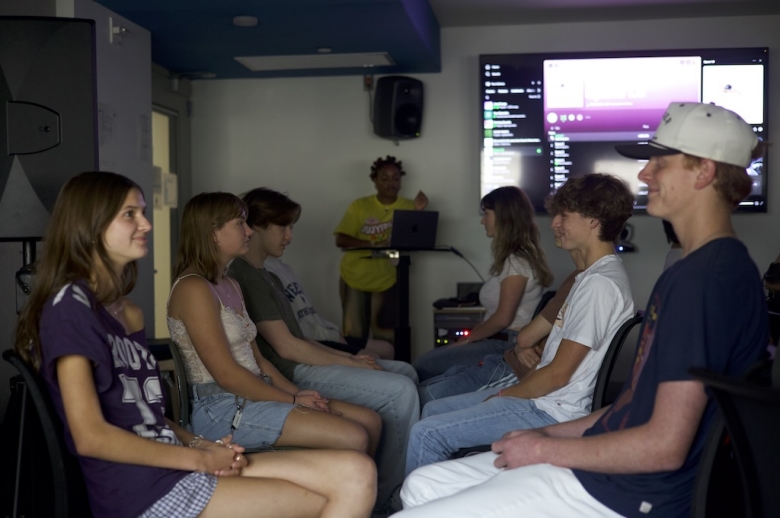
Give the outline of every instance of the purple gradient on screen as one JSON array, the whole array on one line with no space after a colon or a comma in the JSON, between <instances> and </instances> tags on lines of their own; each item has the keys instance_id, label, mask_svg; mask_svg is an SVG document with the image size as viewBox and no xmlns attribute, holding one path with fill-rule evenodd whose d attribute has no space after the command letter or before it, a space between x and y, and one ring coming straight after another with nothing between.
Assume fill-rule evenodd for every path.
<instances>
[{"instance_id":1,"label":"purple gradient on screen","mask_svg":"<svg viewBox=\"0 0 780 518\"><path fill-rule=\"evenodd\" d=\"M661 119L668 105L667 102L662 108L621 110L584 110L577 113L582 113L587 116L583 121L565 122L560 121L555 124L545 124L548 131L554 126L561 129L556 129L557 132L569 134L583 132L619 132L634 131L644 133L653 133Z\"/></svg>"},{"instance_id":2,"label":"purple gradient on screen","mask_svg":"<svg viewBox=\"0 0 780 518\"><path fill-rule=\"evenodd\" d=\"M699 102L701 97L701 60L697 57L634 58L567 60L553 60L545 62L544 98L545 102L544 116L545 132L557 127L556 131L570 134L584 132L617 132L634 131L640 133L653 133L669 103L677 101ZM557 115L558 121L551 123L548 116L553 113ZM569 120L570 115L581 116L582 120ZM563 114L568 118L565 122L561 120Z\"/></svg>"}]
</instances>

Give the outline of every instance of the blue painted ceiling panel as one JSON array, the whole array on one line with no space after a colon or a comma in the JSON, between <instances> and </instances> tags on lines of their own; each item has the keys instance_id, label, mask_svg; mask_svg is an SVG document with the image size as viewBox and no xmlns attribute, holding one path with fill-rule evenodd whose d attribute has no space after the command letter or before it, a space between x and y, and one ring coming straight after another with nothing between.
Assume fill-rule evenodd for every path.
<instances>
[{"instance_id":1,"label":"blue painted ceiling panel","mask_svg":"<svg viewBox=\"0 0 780 518\"><path fill-rule=\"evenodd\" d=\"M388 52L397 65L370 69L375 74L439 72L441 67L439 25L427 0L136 0L97 0L100 4L150 31L152 35L152 58L154 62L174 72L197 77L199 72L215 74L217 78L282 77L365 74L366 68L322 69L287 71L252 72L236 61L234 57L305 55L317 54L317 49L323 47L332 48L332 54ZM246 28L235 27L231 20L237 15L255 16L258 20L258 26Z\"/></svg>"}]
</instances>

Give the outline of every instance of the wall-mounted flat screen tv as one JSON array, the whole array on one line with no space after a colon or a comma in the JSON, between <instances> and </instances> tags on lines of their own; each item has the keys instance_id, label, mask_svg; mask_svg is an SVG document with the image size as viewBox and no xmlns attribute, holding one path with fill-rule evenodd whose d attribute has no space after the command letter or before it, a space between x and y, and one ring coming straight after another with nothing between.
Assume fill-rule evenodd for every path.
<instances>
[{"instance_id":1,"label":"wall-mounted flat screen tv","mask_svg":"<svg viewBox=\"0 0 780 518\"><path fill-rule=\"evenodd\" d=\"M635 211L644 212L648 188L636 178L645 162L622 157L614 151L614 144L649 141L668 104L677 101L713 103L737 112L749 123L760 139L767 140L768 48L732 48L647 51L481 55L479 61L480 89L480 152L481 196L500 186L515 185L526 191L538 212L544 212L544 200L570 177L592 172L613 174L624 179L635 194ZM753 162L747 171L753 181L752 191L736 210L743 212L767 212L767 190L766 157Z\"/></svg>"}]
</instances>

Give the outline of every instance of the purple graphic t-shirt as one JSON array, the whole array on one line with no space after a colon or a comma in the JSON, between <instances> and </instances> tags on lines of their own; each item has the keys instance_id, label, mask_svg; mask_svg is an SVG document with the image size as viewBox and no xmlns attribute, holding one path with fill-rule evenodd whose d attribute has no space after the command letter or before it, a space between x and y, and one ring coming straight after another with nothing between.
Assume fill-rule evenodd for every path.
<instances>
[{"instance_id":1,"label":"purple graphic t-shirt","mask_svg":"<svg viewBox=\"0 0 780 518\"><path fill-rule=\"evenodd\" d=\"M121 324L111 316L96 299L84 282L78 282L65 286L45 303L40 323L40 337L42 348L41 374L45 378L59 416L66 422L56 371L57 358L69 355L83 356L90 360L95 385L104 419L113 425L148 439L171 444L179 443L173 432L167 425L164 418L165 404L157 362L148 350L143 330L128 335ZM89 495L91 508L95 518L108 517L116 518L137 516L170 491L175 484L187 474L183 471L112 462L77 455L84 475ZM70 452L76 453L70 430L66 424L65 439Z\"/></svg>"}]
</instances>

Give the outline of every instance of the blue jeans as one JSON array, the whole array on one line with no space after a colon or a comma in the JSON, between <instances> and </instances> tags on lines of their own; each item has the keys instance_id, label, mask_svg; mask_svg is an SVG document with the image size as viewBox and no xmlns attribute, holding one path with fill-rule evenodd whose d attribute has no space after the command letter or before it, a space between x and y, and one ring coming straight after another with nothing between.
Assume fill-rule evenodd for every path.
<instances>
[{"instance_id":1,"label":"blue jeans","mask_svg":"<svg viewBox=\"0 0 780 518\"><path fill-rule=\"evenodd\" d=\"M418 386L421 408L425 408L430 401L442 399L447 397L479 391L491 387L502 388L516 383L517 379L510 367L503 359L503 354L490 354L481 359L479 364L467 366L453 366L444 373L421 382Z\"/></svg>"},{"instance_id":2,"label":"blue jeans","mask_svg":"<svg viewBox=\"0 0 780 518\"><path fill-rule=\"evenodd\" d=\"M446 460L458 449L488 444L500 439L505 433L520 429L531 429L556 424L556 420L548 414L538 409L532 400L510 397L495 397L487 401L483 401L489 396L498 392L498 388L436 400L426 405L422 420L413 426L408 448L406 467L407 475L418 467Z\"/></svg>"},{"instance_id":3,"label":"blue jeans","mask_svg":"<svg viewBox=\"0 0 780 518\"><path fill-rule=\"evenodd\" d=\"M453 366L475 366L488 354L500 354L510 347L514 347L517 331L508 331L508 340L487 339L459 346L447 346L436 348L421 355L413 363L421 382L435 376L441 375Z\"/></svg>"},{"instance_id":4,"label":"blue jeans","mask_svg":"<svg viewBox=\"0 0 780 518\"><path fill-rule=\"evenodd\" d=\"M385 371L379 371L335 365L317 366L300 364L295 368L292 381L301 389L316 390L326 397L337 399L372 409L380 415L383 427L382 436L377 453L378 485L377 503L381 506L389 499L394 489L402 484L404 477L404 463L410 430L419 419L420 409L416 386L416 373L409 363L387 360L376 360Z\"/></svg>"}]
</instances>

